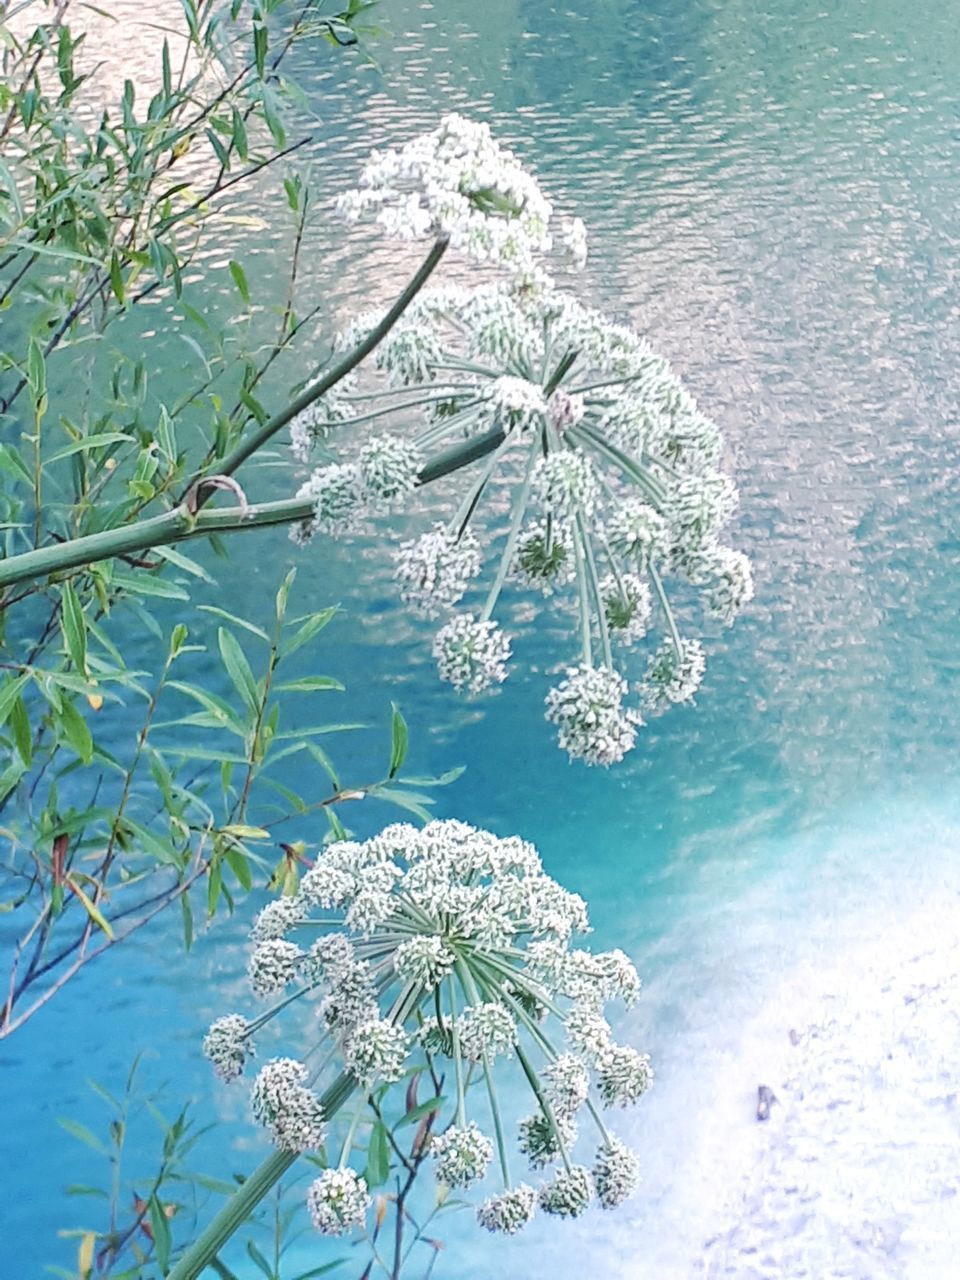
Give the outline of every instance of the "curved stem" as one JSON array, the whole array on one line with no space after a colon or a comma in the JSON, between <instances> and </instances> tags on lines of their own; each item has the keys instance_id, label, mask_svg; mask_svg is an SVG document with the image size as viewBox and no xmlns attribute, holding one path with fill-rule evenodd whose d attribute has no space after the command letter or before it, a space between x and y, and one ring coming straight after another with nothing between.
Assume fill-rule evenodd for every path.
<instances>
[{"instance_id":1,"label":"curved stem","mask_svg":"<svg viewBox=\"0 0 960 1280\"><path fill-rule=\"evenodd\" d=\"M340 381L367 357L390 331L413 300L422 289L442 258L448 246L448 237L444 236L436 241L417 272L383 318L359 344L348 353L312 387L306 389L289 405L239 442L223 460L217 464L217 474L230 475L244 462L296 416ZM203 480L204 476L200 472L188 486L188 490Z\"/></svg>"}]
</instances>

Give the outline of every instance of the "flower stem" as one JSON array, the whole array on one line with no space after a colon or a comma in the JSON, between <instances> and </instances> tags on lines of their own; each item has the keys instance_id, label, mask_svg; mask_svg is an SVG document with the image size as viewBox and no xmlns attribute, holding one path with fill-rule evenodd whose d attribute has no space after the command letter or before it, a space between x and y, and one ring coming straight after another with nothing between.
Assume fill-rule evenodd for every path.
<instances>
[{"instance_id":1,"label":"flower stem","mask_svg":"<svg viewBox=\"0 0 960 1280\"><path fill-rule=\"evenodd\" d=\"M683 648L672 610L669 604L660 575L656 568L651 564L649 568L649 573L662 608L666 618L672 643L678 660L682 660L683 654Z\"/></svg>"},{"instance_id":2,"label":"flower stem","mask_svg":"<svg viewBox=\"0 0 960 1280\"><path fill-rule=\"evenodd\" d=\"M167 1280L195 1280L207 1266L212 1264L217 1254L249 1217L255 1209L298 1158L298 1154L285 1151L274 1151L233 1194L208 1226L186 1251L168 1274ZM321 1096L321 1104L326 1115L331 1117L345 1104L358 1086L350 1073L342 1073Z\"/></svg>"},{"instance_id":3,"label":"flower stem","mask_svg":"<svg viewBox=\"0 0 960 1280\"><path fill-rule=\"evenodd\" d=\"M595 606L604 662L609 671L614 669L609 633L604 602L601 594L594 556L586 529L582 511L578 511L576 518L576 526L586 568L588 582Z\"/></svg>"},{"instance_id":4,"label":"flower stem","mask_svg":"<svg viewBox=\"0 0 960 1280\"><path fill-rule=\"evenodd\" d=\"M480 615L481 621L488 621L492 615L507 576L528 504L533 479L534 467L539 452L535 441L529 451L522 485L519 496L516 501L506 542L500 561L497 574Z\"/></svg>"},{"instance_id":5,"label":"flower stem","mask_svg":"<svg viewBox=\"0 0 960 1280\"><path fill-rule=\"evenodd\" d=\"M626 478L644 490L660 511L666 492L662 484L634 459L619 449L602 435L586 424L582 422L576 426L568 429L568 437L582 443L586 443L617 467Z\"/></svg>"},{"instance_id":6,"label":"flower stem","mask_svg":"<svg viewBox=\"0 0 960 1280\"><path fill-rule=\"evenodd\" d=\"M465 1125L465 1103L463 1081L462 1059L460 1047L459 1032L457 1024L457 1012L454 983L451 977L448 984L450 1007L452 1046L457 1093L457 1124L461 1126Z\"/></svg>"},{"instance_id":7,"label":"flower stem","mask_svg":"<svg viewBox=\"0 0 960 1280\"><path fill-rule=\"evenodd\" d=\"M490 1063L488 1051L485 1046L482 1050L482 1061L485 1080L490 1105L502 1176L506 1189L510 1188L511 1184L504 1131ZM468 965L461 959L457 960L456 967L458 975L468 997L475 1005L482 1001Z\"/></svg>"},{"instance_id":8,"label":"flower stem","mask_svg":"<svg viewBox=\"0 0 960 1280\"><path fill-rule=\"evenodd\" d=\"M448 246L448 238L444 235L436 241L417 272L383 318L360 343L349 352L315 384L305 390L289 405L238 443L222 462L216 464L218 474L231 475L249 457L301 412L340 381L367 357L390 331L423 287L441 260ZM203 479L201 475L194 479L194 484Z\"/></svg>"},{"instance_id":9,"label":"flower stem","mask_svg":"<svg viewBox=\"0 0 960 1280\"><path fill-rule=\"evenodd\" d=\"M585 663L588 667L592 667L592 645L585 569L582 551L579 538L574 537L573 541L577 570L577 576L582 648Z\"/></svg>"}]
</instances>

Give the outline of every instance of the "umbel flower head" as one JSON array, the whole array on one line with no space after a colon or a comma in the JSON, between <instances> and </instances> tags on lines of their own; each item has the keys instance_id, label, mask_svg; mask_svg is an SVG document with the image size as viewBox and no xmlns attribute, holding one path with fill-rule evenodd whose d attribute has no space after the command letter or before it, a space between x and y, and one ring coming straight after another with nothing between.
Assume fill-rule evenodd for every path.
<instances>
[{"instance_id":1,"label":"umbel flower head","mask_svg":"<svg viewBox=\"0 0 960 1280\"><path fill-rule=\"evenodd\" d=\"M328 407L295 424L294 445L300 458L312 438L322 444L325 459L299 491L314 502L314 515L293 536L351 534L363 519L398 506L439 478L460 486L449 518L403 543L394 557L402 599L440 622L433 648L440 676L468 695L481 693L505 680L512 642L496 614L505 589L533 588L574 621L578 651L565 660L567 674L546 698L547 717L570 758L607 766L620 761L634 746L644 719L693 700L705 675L705 650L678 617L673 600L729 626L754 595L749 559L723 541L737 507L737 489L723 467L723 437L661 356L641 336L556 286L539 260L551 247L551 205L514 155L495 144L486 126L448 115L436 129L395 150L375 154L340 207L352 218L372 211L389 235L448 238L476 258L504 269L501 279L421 290L376 347L369 379L332 388ZM380 326L383 314L364 314L347 327L336 346L348 350ZM576 221L557 236L581 263L587 250L583 225ZM483 527L484 519L510 509L506 535L499 544ZM498 552L485 563L479 548L493 545Z\"/></svg>"},{"instance_id":2,"label":"umbel flower head","mask_svg":"<svg viewBox=\"0 0 960 1280\"><path fill-rule=\"evenodd\" d=\"M373 153L361 175L359 187L340 197L339 210L350 220L372 211L388 234L404 239L445 236L476 261L496 263L517 271L531 267L537 255L550 249L552 208L534 178L524 169L514 154L494 141L488 125L453 114L445 116L436 130L418 137L401 148ZM568 237L573 239L576 254L585 257L585 237L576 228Z\"/></svg>"},{"instance_id":3,"label":"umbel flower head","mask_svg":"<svg viewBox=\"0 0 960 1280\"><path fill-rule=\"evenodd\" d=\"M234 1080L252 1055L252 1039L281 1017L295 1019L299 1054L273 1056L258 1070L251 1091L252 1114L278 1148L291 1153L342 1151L339 1167L325 1169L306 1193L309 1212L317 1231L338 1235L364 1226L372 1189L349 1161L355 1149L365 1158L375 1128L408 1115L420 1120L415 1147L431 1160L438 1183L460 1192L484 1182L486 1193L476 1212L481 1227L510 1235L523 1228L537 1210L563 1217L576 1217L593 1201L612 1208L628 1196L639 1177L639 1161L606 1126L606 1110L635 1104L651 1084L649 1060L630 1046L616 1043L605 1009L614 1000L633 1003L641 985L634 966L622 951L592 951L576 944L589 927L585 903L546 874L536 849L518 836L502 837L455 820L437 820L420 829L397 822L366 841L342 840L323 848L293 896L266 907L254 921L249 975L253 996L275 995L275 1004L251 1020L235 1013L215 1020L202 1046L220 1077ZM498 1082L508 1076L528 1086L534 1111L517 1125L513 1140L499 1103ZM429 1078L439 1100L424 1120L416 1106L416 1080ZM539 1173L539 1187L512 1181L509 1150ZM592 1171L575 1156L581 1132L595 1154Z\"/></svg>"}]
</instances>

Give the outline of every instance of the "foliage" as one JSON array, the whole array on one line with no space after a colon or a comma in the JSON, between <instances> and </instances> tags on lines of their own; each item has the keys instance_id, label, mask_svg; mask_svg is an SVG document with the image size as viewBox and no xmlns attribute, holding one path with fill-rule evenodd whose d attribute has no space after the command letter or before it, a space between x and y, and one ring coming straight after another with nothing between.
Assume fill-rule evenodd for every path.
<instances>
[{"instance_id":1,"label":"foliage","mask_svg":"<svg viewBox=\"0 0 960 1280\"><path fill-rule=\"evenodd\" d=\"M67 1187L68 1195L91 1206L83 1211L86 1222L106 1220L106 1226L69 1227L60 1235L78 1240L76 1270L53 1267L52 1271L66 1280L87 1280L110 1276L117 1280L163 1274L168 1270L176 1220L195 1217L198 1191L218 1185L189 1172L187 1162L206 1130L197 1127L184 1107L171 1122L162 1110L163 1090L146 1091L140 1086L141 1062L138 1057L129 1071L122 1096L117 1097L96 1081L87 1082L108 1108L110 1117L104 1137L71 1117L60 1118L61 1127L90 1151L90 1181ZM144 1168L144 1152L155 1148L157 1128L160 1132L160 1143L149 1176L134 1176L128 1165ZM106 1187L94 1181L98 1159L106 1162L110 1173Z\"/></svg>"},{"instance_id":2,"label":"foliage","mask_svg":"<svg viewBox=\"0 0 960 1280\"><path fill-rule=\"evenodd\" d=\"M228 1200L246 1180L240 1171L221 1177L199 1171L199 1161L213 1158L211 1144L219 1129L214 1125L198 1127L186 1109L170 1121L164 1110L166 1088L146 1086L142 1061L136 1059L119 1098L93 1080L87 1085L106 1105L108 1118L94 1129L69 1116L59 1119L62 1128L88 1151L88 1181L67 1187L67 1195L80 1206L70 1215L73 1223L60 1232L61 1237L76 1241L76 1268L52 1267L50 1272L67 1280L146 1280L166 1274L172 1260L195 1233L198 1216L218 1201ZM326 1260L318 1261L305 1205L305 1183L323 1167L317 1158L305 1157L301 1171L279 1181L243 1224L228 1265L220 1258L212 1266L222 1280L233 1280L251 1264L268 1280L308 1280L358 1266L357 1252L373 1265L384 1258L398 1277L425 1260L429 1276L444 1246L437 1236L439 1221L462 1205L441 1188L421 1206L417 1181L430 1157L429 1137L445 1107L442 1078L412 1076L405 1091L403 1114L391 1119L376 1098L370 1099L379 1121L364 1175L377 1196L368 1238Z\"/></svg>"},{"instance_id":3,"label":"foliage","mask_svg":"<svg viewBox=\"0 0 960 1280\"><path fill-rule=\"evenodd\" d=\"M328 736L363 726L302 715L324 695L344 689L336 678L290 666L295 655L312 649L335 613L333 607L287 618L292 571L277 592L273 633L216 605L199 605L199 617L216 623L217 659L229 699L210 690L208 669L202 679L191 678L191 664L207 652L205 645L189 645L186 625L176 624L157 676L126 666L119 651L110 646L115 667L104 670L101 626L87 627L83 613L65 606L61 613L64 670L29 667L15 678L8 749L21 754L19 776L9 802L45 783L45 802L22 835L10 829L11 853L5 870L16 893L7 908L31 916L12 959L2 1032L15 1030L89 960L128 937L170 905L181 904L185 945L193 941L193 889L202 882L205 921L259 880L281 893L295 892L306 847L296 828L313 838L316 817L324 815L331 839L347 834L338 810L349 802L378 798L426 818L431 800L423 788L450 782L458 773L407 782L402 774L408 730L394 707L390 757L381 776L344 783L323 744ZM81 697L101 717L116 711L124 727L126 706L143 706L135 746L128 760L90 731L75 704ZM40 726L50 743L32 754L32 740L18 741L15 723L31 691L47 704ZM310 798L304 798L282 780L293 755L311 761L317 782Z\"/></svg>"},{"instance_id":4,"label":"foliage","mask_svg":"<svg viewBox=\"0 0 960 1280\"><path fill-rule=\"evenodd\" d=\"M23 543L57 548L83 530L116 528L188 481L191 440L212 456L233 444L247 421L259 415L258 384L308 322L294 313L294 289L309 193L300 175L287 171L282 200L293 219L294 257L276 336L265 349L253 328L250 355L237 346L232 311L218 332L192 305L191 265L201 245L224 225L223 195L281 161L289 150L281 115L283 62L296 42L325 34L341 45L355 40L369 4L326 15L319 4L255 7L249 20L187 1L182 38L162 41L157 91L142 109L129 81L116 108L99 108L96 55L68 25L69 5L56 6L24 36L6 22L0 127L7 160L0 168L0 303L15 322L4 324L0 388L0 500L7 554ZM222 608L210 567L171 548L125 557L4 596L0 618L0 809L5 814L4 922L16 938L0 1016L0 1037L22 1025L85 964L179 902L188 946L199 894L207 919L260 877L282 892L294 886L303 847L295 824L322 809L332 836L345 833L336 811L347 801L376 796L424 815L430 778L410 788L398 776L399 712L394 713L394 759L381 776L342 781L323 740L350 725L290 715L340 684L314 667L316 646L333 609L287 619L288 579L279 590L273 634ZM151 384L149 360L125 356L112 343L132 347L139 305L155 293L169 299L168 335L182 336L201 363L198 381L173 401ZM307 800L286 788L276 769L294 753L311 760L321 781ZM220 697L202 674L206 654L216 654L229 695ZM230 262L239 308L250 301L243 266ZM215 476L196 507L229 478ZM87 379L86 396L71 394L77 377Z\"/></svg>"}]
</instances>

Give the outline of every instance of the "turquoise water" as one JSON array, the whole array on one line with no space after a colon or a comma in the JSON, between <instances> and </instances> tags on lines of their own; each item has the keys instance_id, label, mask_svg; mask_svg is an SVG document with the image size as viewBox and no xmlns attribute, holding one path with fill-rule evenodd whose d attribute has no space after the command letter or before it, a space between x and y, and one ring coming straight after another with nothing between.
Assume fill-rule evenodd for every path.
<instances>
[{"instance_id":1,"label":"turquoise water","mask_svg":"<svg viewBox=\"0 0 960 1280\"><path fill-rule=\"evenodd\" d=\"M479 1238L467 1215L447 1220L439 1277L611 1274L641 1280L689 1276L727 1172L705 1139L748 1105L757 1080L736 1075L741 1031L782 973L875 934L917 903L956 892L960 703L958 696L960 375L960 107L955 93L960 35L946 5L869 0L822 8L771 0L559 6L514 0L382 5L393 40L377 46L378 68L323 51L300 69L317 112L312 178L321 201L350 181L369 145L402 140L452 107L483 116L532 162L562 210L585 217L593 239L583 288L590 299L647 333L725 430L743 499L735 542L754 558L758 597L734 631L708 636L709 672L697 705L657 721L625 765L606 773L567 765L541 716L546 674L564 657L562 619L548 611L527 621L511 681L491 700L465 704L433 678L428 629L399 610L375 541L296 552L282 535L257 536L217 577L250 617L266 617L281 569L296 562L301 608L341 600L344 612L318 649L317 665L349 684L351 716L383 724L389 699L398 699L411 723L417 772L467 764L465 776L440 799L445 812L535 841L553 875L589 899L598 945L620 945L636 959L648 990L622 1031L655 1058L658 1086L620 1130L645 1152L645 1187L623 1212L538 1228L518 1244ZM119 1089L135 1052L145 1053L144 1076L222 1119L198 1166L249 1169L260 1157L240 1099L215 1088L197 1051L202 1029L238 995L248 913L205 934L188 961L179 952L179 921L162 924L85 975L1 1051L0 1076L8 1104L0 1151L8 1173L4 1241L17 1241L3 1276L31 1278L76 1253L55 1231L95 1220L93 1206L64 1198L64 1185L107 1177L55 1124L62 1114L102 1127L104 1112L84 1077ZM318 220L307 253L308 295L327 302L332 324L391 293L416 258L337 229ZM251 277L274 278L286 231L278 225L246 231ZM383 734L341 743L338 758L362 775ZM221 281L226 254L211 249L207 264ZM277 470L264 485L278 491L291 481Z\"/></svg>"}]
</instances>

